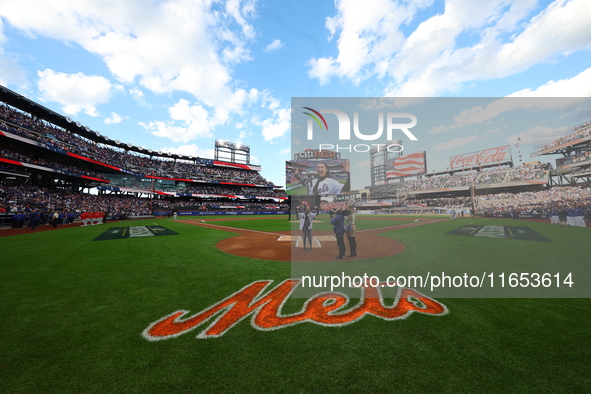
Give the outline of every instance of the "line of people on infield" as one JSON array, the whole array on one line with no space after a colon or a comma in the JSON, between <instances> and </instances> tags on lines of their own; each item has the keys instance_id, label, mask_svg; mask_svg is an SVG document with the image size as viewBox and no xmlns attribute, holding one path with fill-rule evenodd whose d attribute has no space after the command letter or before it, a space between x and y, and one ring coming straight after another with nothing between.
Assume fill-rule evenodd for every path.
<instances>
[{"instance_id":1,"label":"line of people on infield","mask_svg":"<svg viewBox=\"0 0 591 394\"><path fill-rule=\"evenodd\" d=\"M355 222L356 216L355 204L351 202L346 209L337 209L334 213L331 209L330 214L331 222L337 243L338 253L334 260L342 260L346 257L350 258L357 257L356 226ZM313 238L312 234L314 218L320 213L320 206L312 207L308 204L303 204L297 207L299 222L299 227L302 232L303 248L304 252L312 252L313 248ZM345 235L347 237L350 253L346 256L346 247L344 239Z\"/></svg>"}]
</instances>

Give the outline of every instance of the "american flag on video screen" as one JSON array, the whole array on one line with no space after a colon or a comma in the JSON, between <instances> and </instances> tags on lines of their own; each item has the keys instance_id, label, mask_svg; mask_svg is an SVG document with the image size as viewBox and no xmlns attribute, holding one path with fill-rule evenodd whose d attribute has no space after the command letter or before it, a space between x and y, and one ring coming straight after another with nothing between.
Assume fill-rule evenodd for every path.
<instances>
[{"instance_id":1,"label":"american flag on video screen","mask_svg":"<svg viewBox=\"0 0 591 394\"><path fill-rule=\"evenodd\" d=\"M391 169L387 169L386 174L386 178L388 179L413 175L416 174L425 173L426 169L425 152L416 153L401 157L393 161L393 165Z\"/></svg>"}]
</instances>

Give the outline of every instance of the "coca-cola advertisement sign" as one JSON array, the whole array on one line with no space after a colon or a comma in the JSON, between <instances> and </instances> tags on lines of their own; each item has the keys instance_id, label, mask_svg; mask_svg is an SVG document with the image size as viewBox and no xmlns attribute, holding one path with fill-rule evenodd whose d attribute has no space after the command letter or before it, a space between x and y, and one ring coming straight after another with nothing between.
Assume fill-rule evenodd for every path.
<instances>
[{"instance_id":1,"label":"coca-cola advertisement sign","mask_svg":"<svg viewBox=\"0 0 591 394\"><path fill-rule=\"evenodd\" d=\"M503 163L511 160L511 154L509 145L499 147L491 148L467 154L461 154L450 158L450 168L453 169L469 168L480 167L492 164Z\"/></svg>"}]
</instances>

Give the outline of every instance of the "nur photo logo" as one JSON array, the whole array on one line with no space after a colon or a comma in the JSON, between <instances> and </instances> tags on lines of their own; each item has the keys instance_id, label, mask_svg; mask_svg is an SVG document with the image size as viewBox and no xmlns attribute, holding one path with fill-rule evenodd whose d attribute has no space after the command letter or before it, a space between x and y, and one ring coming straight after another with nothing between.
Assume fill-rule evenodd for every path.
<instances>
[{"instance_id":1,"label":"nur photo logo","mask_svg":"<svg viewBox=\"0 0 591 394\"><path fill-rule=\"evenodd\" d=\"M414 114L398 112L379 112L377 115L377 129L369 130L360 128L360 116L359 112L353 112L353 121L346 112L336 109L321 109L319 111L309 107L302 107L307 111L302 113L308 116L306 129L307 135L307 140L314 140L314 124L315 122L319 129L329 131L329 126L327 121L323 114L335 114L338 124L337 136L339 141L351 141L353 137L359 140L366 141L375 141L381 139L385 133L387 141L393 141L395 133L401 132L408 138L413 141L418 141L417 137L409 130L417 125L417 118ZM395 143L387 144L359 144L351 145L319 144L319 150L340 150L360 152L367 152L371 149L386 149L391 152L402 152L403 146Z\"/></svg>"}]
</instances>

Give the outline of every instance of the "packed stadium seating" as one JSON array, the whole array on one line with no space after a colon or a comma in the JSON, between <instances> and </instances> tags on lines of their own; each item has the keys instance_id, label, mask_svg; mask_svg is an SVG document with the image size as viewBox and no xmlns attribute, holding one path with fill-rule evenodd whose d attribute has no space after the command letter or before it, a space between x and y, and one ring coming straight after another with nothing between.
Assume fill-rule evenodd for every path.
<instances>
[{"instance_id":1,"label":"packed stadium seating","mask_svg":"<svg viewBox=\"0 0 591 394\"><path fill-rule=\"evenodd\" d=\"M568 135L558 138L550 143L547 144L540 147L537 152L541 152L553 147L561 145L579 139L591 136L591 122L586 122L576 127L575 126L572 133Z\"/></svg>"},{"instance_id":2,"label":"packed stadium seating","mask_svg":"<svg viewBox=\"0 0 591 394\"><path fill-rule=\"evenodd\" d=\"M0 150L0 168L14 174L36 175L31 183L7 182L5 178L0 184L0 209L10 214L35 210L47 213L57 211L79 214L84 211L110 212L121 215L149 215L157 209L171 211L197 207L203 211L234 210L288 210L287 195L284 190L277 190L255 170L214 165L212 160L198 158L194 160L168 155L164 157L143 154L90 140L4 103L0 103L0 132L4 133ZM405 195L387 201L393 207L421 204L427 207L466 209L472 208L472 198L460 195L442 198L413 198L407 197L421 191L495 184L506 188L523 181L548 179L549 173L545 165L538 163L513 168L501 167L430 176L404 182L397 190ZM587 184L516 193L500 193L478 196L475 202L479 213L497 215L517 211L524 213L545 214L559 208L591 208L591 190ZM78 188L54 182L55 173L43 174L43 171L52 171L69 177L88 178L106 184L98 195L80 192L84 183L77 183ZM576 127L573 133L540 148L539 151L591 135L591 122ZM321 207L322 211L344 208L347 202L322 200ZM156 195L149 190L168 192ZM586 160L589 152L579 153ZM584 173L589 169L577 169L577 173ZM7 133L20 138L6 138ZM108 171L105 166L115 166ZM86 161L75 156L91 159ZM35 182L39 178L46 182ZM143 195L137 191L148 192Z\"/></svg>"},{"instance_id":3,"label":"packed stadium seating","mask_svg":"<svg viewBox=\"0 0 591 394\"><path fill-rule=\"evenodd\" d=\"M494 194L494 195L479 196L479 202L478 207L481 212L487 211L491 213L501 214L516 211L523 213L542 213L547 214L556 209L562 208L569 209L583 208L584 209L591 209L591 188L583 186L565 186L534 192L524 192L515 194L507 193Z\"/></svg>"},{"instance_id":4,"label":"packed stadium seating","mask_svg":"<svg viewBox=\"0 0 591 394\"><path fill-rule=\"evenodd\" d=\"M252 183L273 187L272 183L267 181L256 171L205 165L183 160L166 159L135 154L118 147L103 145L68 132L41 120L34 119L30 116L3 103L0 107L0 129L44 144L51 147L78 154L88 158L120 168L131 174L176 178L184 178L191 174L193 180L216 182L229 182Z\"/></svg>"},{"instance_id":5,"label":"packed stadium seating","mask_svg":"<svg viewBox=\"0 0 591 394\"><path fill-rule=\"evenodd\" d=\"M220 163L214 164L213 160L198 158L191 160L170 154L162 155L147 155L90 140L5 103L0 103L0 136L2 143L0 150L0 168L8 174L0 179L0 207L5 218L17 212L37 210L45 214L52 212L72 212L79 216L82 211L108 212L122 216L147 215L152 213L154 208L171 210L198 205L207 210L225 209L258 210L267 209L286 210L288 206L284 202L287 198L285 191L276 189L272 183L264 179L258 171ZM109 187L102 187L99 194L81 193L84 187L95 186L101 182ZM78 183L58 181L57 176L69 179L78 178ZM154 195L149 190L170 192L165 196ZM28 178L27 184L17 181ZM173 200L168 197L177 195Z\"/></svg>"},{"instance_id":6,"label":"packed stadium seating","mask_svg":"<svg viewBox=\"0 0 591 394\"><path fill-rule=\"evenodd\" d=\"M542 179L548 177L547 172L544 165L539 164L534 165L525 165L514 168L501 167L490 169L485 169L481 171L469 171L452 174L445 174L440 176L426 177L422 179L407 181L399 190L403 192L411 192L425 190L431 190L452 187L470 186L474 181L474 184L508 183L527 180L538 179Z\"/></svg>"},{"instance_id":7,"label":"packed stadium seating","mask_svg":"<svg viewBox=\"0 0 591 394\"><path fill-rule=\"evenodd\" d=\"M476 214L484 216L493 216L510 217L515 212L521 215L530 215L534 217L548 216L554 211L561 209L571 212L580 208L584 211L586 220L591 222L591 185L579 185L577 186L568 186L556 187L546 190L515 193L500 193L481 195L477 196L474 202L476 207ZM434 207L463 210L469 212L472 207L472 197L426 198L415 198L403 197L398 199L379 201L390 203L393 208L421 205L426 207L414 213L436 213L429 207ZM357 204L366 204L370 201L358 201Z\"/></svg>"},{"instance_id":8,"label":"packed stadium seating","mask_svg":"<svg viewBox=\"0 0 591 394\"><path fill-rule=\"evenodd\" d=\"M201 210L206 211L229 210L268 211L287 211L289 208L288 204L284 203L262 202L257 202L249 201L245 202L227 201L203 201L199 202L191 201L180 201L158 200L154 202L154 209L160 209L181 210L184 208L193 207L197 207Z\"/></svg>"},{"instance_id":9,"label":"packed stadium seating","mask_svg":"<svg viewBox=\"0 0 591 394\"><path fill-rule=\"evenodd\" d=\"M9 185L0 183L0 206L4 207L7 213L38 211L47 212L74 212L79 214L84 211L95 211L115 213L122 213L133 216L138 215L149 215L151 212L148 199L139 199L132 196L96 195L28 185L22 184Z\"/></svg>"},{"instance_id":10,"label":"packed stadium seating","mask_svg":"<svg viewBox=\"0 0 591 394\"><path fill-rule=\"evenodd\" d=\"M28 155L26 151L17 147L9 147L8 146L0 148L0 158L4 158L16 161L22 163L30 164L50 169L54 169L75 176L89 176L106 180L105 176L97 172L86 169L79 165L74 165L69 161L59 157L50 158L45 158L38 155L35 157Z\"/></svg>"}]
</instances>

